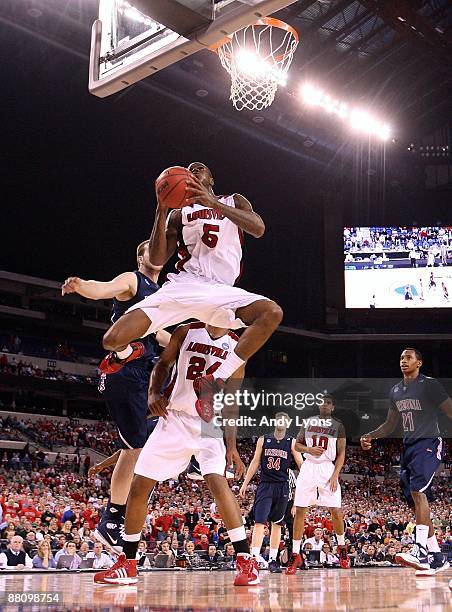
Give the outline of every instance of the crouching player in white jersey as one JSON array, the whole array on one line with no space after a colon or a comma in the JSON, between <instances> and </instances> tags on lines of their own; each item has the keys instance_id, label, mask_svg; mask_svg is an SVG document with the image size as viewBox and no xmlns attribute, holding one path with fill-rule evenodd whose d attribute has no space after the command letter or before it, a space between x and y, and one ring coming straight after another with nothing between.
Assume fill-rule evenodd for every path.
<instances>
[{"instance_id":1,"label":"crouching player in white jersey","mask_svg":"<svg viewBox=\"0 0 452 612\"><path fill-rule=\"evenodd\" d=\"M158 292L131 307L104 335L103 346L112 352L98 366L106 374L115 373L126 363L140 357L143 349L140 342L131 342L149 334L194 318L216 327L234 329L248 326L237 345L214 373L200 373L195 387L198 414L207 421L213 417L213 396L224 384L269 338L282 320L282 310L276 303L260 295L233 286L241 273L242 241L244 232L258 238L265 232L264 221L253 210L249 201L240 194L218 197L213 192L214 180L209 169L203 163L195 162L187 167L193 176L187 183L187 206L170 211L157 200L157 210L149 245L149 260L154 269L161 269L169 260L177 248L179 260L176 266L178 274L168 274L168 280Z\"/></svg>"},{"instance_id":2,"label":"crouching player in white jersey","mask_svg":"<svg viewBox=\"0 0 452 612\"><path fill-rule=\"evenodd\" d=\"M197 460L203 477L213 496L237 555L237 571L234 584L238 587L259 584L259 575L256 561L250 554L241 512L238 503L225 478L226 457L229 465L236 464L236 478L243 478L245 467L237 452L235 427L225 427L226 448L223 439L223 431L213 422L206 424L199 417L195 409L196 395L192 384L202 372L212 372L220 366L235 347L239 338L227 329L222 329L199 323L193 323L180 326L176 329L151 374L149 393L149 404L152 415L161 417L139 456L127 504L123 553L113 567L94 576L96 583L123 584L133 584L137 582L136 553L146 515L148 496L155 484L170 479L184 471L193 454ZM162 396L162 389L172 367L171 382ZM243 375L243 368L234 379L236 383ZM226 391L233 391L229 382Z\"/></svg>"},{"instance_id":3,"label":"crouching player in white jersey","mask_svg":"<svg viewBox=\"0 0 452 612\"><path fill-rule=\"evenodd\" d=\"M301 541L304 533L305 519L309 506L315 505L329 508L338 543L338 550L341 567L348 568L350 565L345 544L345 527L343 513L341 509L341 489L338 480L339 474L344 464L346 443L345 430L342 424L331 416L334 410L334 400L332 396L325 395L322 403L319 407L319 416L311 418L308 425L300 429L294 449L304 454L305 460L300 469L297 481L294 504L296 511L293 532L293 544L291 561L286 571L287 574L295 574L298 567L302 566L302 559L300 553Z\"/></svg>"}]
</instances>

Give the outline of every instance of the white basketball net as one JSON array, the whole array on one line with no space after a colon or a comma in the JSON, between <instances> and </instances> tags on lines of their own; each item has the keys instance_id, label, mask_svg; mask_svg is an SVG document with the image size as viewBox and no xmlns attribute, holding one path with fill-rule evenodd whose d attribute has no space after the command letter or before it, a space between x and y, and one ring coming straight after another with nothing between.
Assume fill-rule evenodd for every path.
<instances>
[{"instance_id":1,"label":"white basketball net","mask_svg":"<svg viewBox=\"0 0 452 612\"><path fill-rule=\"evenodd\" d=\"M271 105L275 97L278 86L286 83L287 75L294 53L299 41L292 31L287 31L276 25L266 23L263 18L257 23L249 26L233 34L230 40L218 47L217 51L222 65L231 76L231 91L230 98L236 110L261 110Z\"/></svg>"}]
</instances>

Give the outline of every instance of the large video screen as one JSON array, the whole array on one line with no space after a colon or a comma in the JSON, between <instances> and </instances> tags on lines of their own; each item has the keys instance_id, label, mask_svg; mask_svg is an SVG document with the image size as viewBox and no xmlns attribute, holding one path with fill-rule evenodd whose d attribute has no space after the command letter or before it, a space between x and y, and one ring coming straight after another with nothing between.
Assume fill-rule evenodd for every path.
<instances>
[{"instance_id":1,"label":"large video screen","mask_svg":"<svg viewBox=\"0 0 452 612\"><path fill-rule=\"evenodd\" d=\"M452 227L345 227L344 232L344 264L346 308L443 308L452 306Z\"/></svg>"}]
</instances>

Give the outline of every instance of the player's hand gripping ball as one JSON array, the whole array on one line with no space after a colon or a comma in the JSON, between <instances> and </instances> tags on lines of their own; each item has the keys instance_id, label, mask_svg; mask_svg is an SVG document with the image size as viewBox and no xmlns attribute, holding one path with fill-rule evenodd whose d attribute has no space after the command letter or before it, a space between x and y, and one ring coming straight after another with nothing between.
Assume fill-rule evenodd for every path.
<instances>
[{"instance_id":1,"label":"player's hand gripping ball","mask_svg":"<svg viewBox=\"0 0 452 612\"><path fill-rule=\"evenodd\" d=\"M187 194L186 190L187 186L187 181L193 178L193 175L185 168L181 166L174 166L166 169L160 174L155 183L156 194L159 204L168 208L181 208L186 205Z\"/></svg>"}]
</instances>

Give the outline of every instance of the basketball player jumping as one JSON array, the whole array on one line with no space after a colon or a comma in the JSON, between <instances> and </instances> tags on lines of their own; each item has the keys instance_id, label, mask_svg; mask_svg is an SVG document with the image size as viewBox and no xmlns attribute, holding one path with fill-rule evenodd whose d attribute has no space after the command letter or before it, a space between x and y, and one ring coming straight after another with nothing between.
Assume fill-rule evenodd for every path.
<instances>
[{"instance_id":1,"label":"basketball player jumping","mask_svg":"<svg viewBox=\"0 0 452 612\"><path fill-rule=\"evenodd\" d=\"M113 472L111 482L111 494L106 514L94 533L95 537L119 553L122 549L121 534L124 522L126 504L137 458L150 432L156 424L157 419L147 419L148 409L148 387L152 360L156 357L157 343L153 336L148 336L143 342L143 350L140 358L129 363L120 371L107 377L103 374L98 388L104 395L109 412L118 429L121 451ZM156 283L159 273L158 269L149 264L148 249L148 241L140 243L137 249L138 270L121 274L109 282L87 281L77 277L69 277L62 286L62 295L76 293L90 299L101 300L113 298L112 321L118 321L128 308L156 292L160 288ZM158 331L156 339L163 346L168 345L170 334L165 331Z\"/></svg>"},{"instance_id":2,"label":"basketball player jumping","mask_svg":"<svg viewBox=\"0 0 452 612\"><path fill-rule=\"evenodd\" d=\"M405 348L401 354L400 363L403 379L392 388L390 394L390 407L385 421L380 427L360 437L363 450L371 450L371 440L389 436L397 426L401 414L403 430L403 450L400 480L402 492L411 506L414 502L416 521L416 541L410 552L396 554L395 562L417 569L416 575L433 575L448 568L449 564L441 552L435 535L430 513L429 502L435 500L431 490L433 478L441 462L443 445L438 425L439 410L452 418L452 400L439 382L435 379L421 374L422 354L415 348Z\"/></svg>"},{"instance_id":3,"label":"basketball player jumping","mask_svg":"<svg viewBox=\"0 0 452 612\"><path fill-rule=\"evenodd\" d=\"M247 326L236 347L214 372L207 374L199 369L195 385L197 413L207 421L213 417L212 397L224 384L268 339L282 320L282 310L276 303L264 297L233 286L240 273L242 233L246 232L256 237L262 237L265 228L261 217L254 212L248 200L239 194L217 197L213 191L214 180L210 171L203 163L195 162L188 166L193 178L187 182L187 206L170 211L157 200L157 210L149 245L149 258L152 265L159 269L168 261L178 246L177 274L169 274L167 283L156 293L131 307L104 335L103 346L112 352L100 363L100 369L107 374L118 371L124 364L141 356L143 349L141 343L131 341L193 317L215 327L236 329Z\"/></svg>"},{"instance_id":4,"label":"basketball player jumping","mask_svg":"<svg viewBox=\"0 0 452 612\"><path fill-rule=\"evenodd\" d=\"M254 456L249 466L239 494L243 498L249 484L260 466L260 481L256 493L254 505L254 517L255 523L252 538L252 553L255 558L259 557L263 539L265 525L270 519L271 525L269 567L270 573L280 573L281 569L277 561L277 555L281 538L281 524L284 520L289 499L289 467L293 457L299 470L302 463L302 458L299 452L295 451L295 439L287 435L287 428L289 416L283 412L279 412L275 415L276 425L273 433L259 437L257 441Z\"/></svg>"},{"instance_id":5,"label":"basketball player jumping","mask_svg":"<svg viewBox=\"0 0 452 612\"><path fill-rule=\"evenodd\" d=\"M151 413L161 417L145 445L137 462L126 511L124 542L124 552L110 570L95 575L94 582L106 584L133 584L137 582L137 574L135 556L146 514L148 496L156 482L164 481L182 472L193 454L199 463L202 474L213 496L237 555L237 572L234 584L238 586L254 585L259 583L257 562L250 554L241 512L238 503L225 478L226 458L229 464L235 463L237 479L243 477L245 468L237 452L235 427L225 427L226 448L223 439L223 432L214 422L204 423L199 417L195 408L196 395L193 384L200 372L213 370L226 360L237 344L238 338L233 332L200 323L180 325L173 333L170 341L153 370L150 378L149 403ZM172 367L171 382L163 396L161 391ZM243 377L243 368L233 380ZM233 381L229 381L226 390L230 390Z\"/></svg>"},{"instance_id":6,"label":"basketball player jumping","mask_svg":"<svg viewBox=\"0 0 452 612\"><path fill-rule=\"evenodd\" d=\"M334 530L336 534L341 567L349 568L349 561L345 544L345 527L343 513L341 509L341 489L338 478L344 463L346 443L345 430L342 423L332 417L335 406L333 396L325 395L319 407L319 415L311 418L309 424L301 428L296 441L295 450L304 454L305 460L298 475L294 503L296 510L293 532L292 556L286 573L290 575L295 573L302 564L300 549L305 526L305 519L309 506L314 505L328 507L331 513Z\"/></svg>"}]
</instances>

